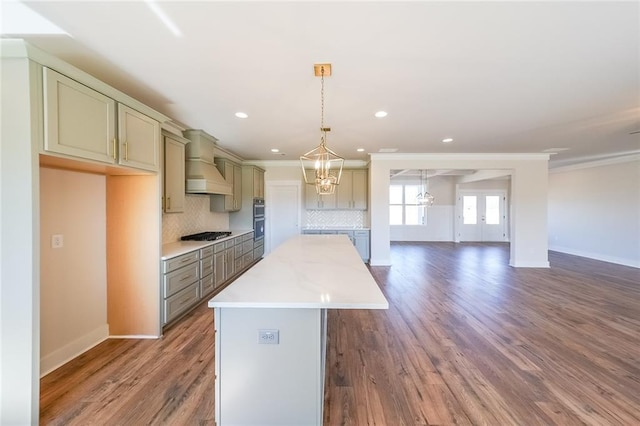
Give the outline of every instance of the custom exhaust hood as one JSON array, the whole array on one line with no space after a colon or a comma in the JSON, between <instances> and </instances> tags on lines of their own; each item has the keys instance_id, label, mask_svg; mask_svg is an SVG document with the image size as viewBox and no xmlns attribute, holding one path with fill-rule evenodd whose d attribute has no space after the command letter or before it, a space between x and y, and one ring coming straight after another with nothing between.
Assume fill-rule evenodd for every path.
<instances>
[{"instance_id":1,"label":"custom exhaust hood","mask_svg":"<svg viewBox=\"0 0 640 426\"><path fill-rule=\"evenodd\" d=\"M215 194L232 195L232 185L225 180L216 167L214 163L214 147L217 141L215 138L201 130L191 129L184 131L184 136L192 142L186 144L185 155L185 159L186 193L203 194Z\"/></svg>"}]
</instances>

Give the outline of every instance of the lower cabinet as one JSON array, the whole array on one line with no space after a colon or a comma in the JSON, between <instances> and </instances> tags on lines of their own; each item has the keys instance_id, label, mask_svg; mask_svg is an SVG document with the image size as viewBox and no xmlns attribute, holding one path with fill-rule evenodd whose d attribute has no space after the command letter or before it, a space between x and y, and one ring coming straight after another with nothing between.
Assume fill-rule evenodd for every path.
<instances>
[{"instance_id":1,"label":"lower cabinet","mask_svg":"<svg viewBox=\"0 0 640 426\"><path fill-rule=\"evenodd\" d=\"M222 290L232 279L254 264L254 251L253 232L249 232L227 240L223 241L162 261L162 283L163 305L162 322L164 326L180 318L199 303L202 299L210 297L217 291Z\"/></svg>"},{"instance_id":2,"label":"lower cabinet","mask_svg":"<svg viewBox=\"0 0 640 426\"><path fill-rule=\"evenodd\" d=\"M340 234L347 235L356 248L364 262L368 262L370 258L370 231L368 230L333 229L305 229L301 232L304 234L313 234L317 235L322 234Z\"/></svg>"}]
</instances>

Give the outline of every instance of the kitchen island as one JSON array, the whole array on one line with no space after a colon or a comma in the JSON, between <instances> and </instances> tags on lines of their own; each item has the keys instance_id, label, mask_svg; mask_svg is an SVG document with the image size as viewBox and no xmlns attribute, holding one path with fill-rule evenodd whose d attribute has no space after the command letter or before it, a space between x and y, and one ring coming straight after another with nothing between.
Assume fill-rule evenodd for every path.
<instances>
[{"instance_id":1,"label":"kitchen island","mask_svg":"<svg viewBox=\"0 0 640 426\"><path fill-rule=\"evenodd\" d=\"M288 240L208 302L209 308L214 308L216 381L215 396L216 423L221 426L236 425L321 425L323 417L324 379L326 353L327 309L388 309L388 303L351 242L347 235L300 235Z\"/></svg>"}]
</instances>

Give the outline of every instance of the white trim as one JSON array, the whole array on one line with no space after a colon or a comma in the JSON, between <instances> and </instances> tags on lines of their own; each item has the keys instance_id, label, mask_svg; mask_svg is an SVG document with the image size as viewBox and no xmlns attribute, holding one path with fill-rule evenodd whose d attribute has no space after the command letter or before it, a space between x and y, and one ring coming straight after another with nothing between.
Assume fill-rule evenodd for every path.
<instances>
[{"instance_id":1,"label":"white trim","mask_svg":"<svg viewBox=\"0 0 640 426\"><path fill-rule=\"evenodd\" d=\"M541 160L548 161L551 156L547 153L370 153L372 160L434 160L438 161L453 160L463 161L484 160L508 160L512 161L523 160Z\"/></svg>"},{"instance_id":2,"label":"white trim","mask_svg":"<svg viewBox=\"0 0 640 426\"><path fill-rule=\"evenodd\" d=\"M370 259L369 264L371 266L392 266L391 260L389 259Z\"/></svg>"},{"instance_id":3,"label":"white trim","mask_svg":"<svg viewBox=\"0 0 640 426\"><path fill-rule=\"evenodd\" d=\"M604 166L623 163L636 161L640 161L640 153L636 151L632 153L614 157L604 158L596 160L588 161L577 164L573 164L569 165L550 168L549 173L557 173Z\"/></svg>"},{"instance_id":4,"label":"white trim","mask_svg":"<svg viewBox=\"0 0 640 426\"><path fill-rule=\"evenodd\" d=\"M276 168L277 167L293 167L301 169L301 164L299 160L248 160L241 163L244 165L253 165L265 168L270 167ZM344 169L361 168L367 168L369 164L369 161L357 160L345 160L343 167Z\"/></svg>"},{"instance_id":5,"label":"white trim","mask_svg":"<svg viewBox=\"0 0 640 426\"><path fill-rule=\"evenodd\" d=\"M548 261L542 262L535 262L525 261L515 262L511 260L510 259L509 266L513 267L522 268L550 268L550 265Z\"/></svg>"},{"instance_id":6,"label":"white trim","mask_svg":"<svg viewBox=\"0 0 640 426\"><path fill-rule=\"evenodd\" d=\"M40 377L43 377L73 359L92 348L106 340L110 337L108 325L105 324L65 345L40 359Z\"/></svg>"},{"instance_id":7,"label":"white trim","mask_svg":"<svg viewBox=\"0 0 640 426\"><path fill-rule=\"evenodd\" d=\"M147 335L110 335L109 338L112 339L158 339L162 337L163 336Z\"/></svg>"},{"instance_id":8,"label":"white trim","mask_svg":"<svg viewBox=\"0 0 640 426\"><path fill-rule=\"evenodd\" d=\"M636 268L640 268L640 260L628 259L611 256L603 255L595 253L558 246L550 246L549 249L551 251L563 253L595 260L617 264Z\"/></svg>"}]
</instances>

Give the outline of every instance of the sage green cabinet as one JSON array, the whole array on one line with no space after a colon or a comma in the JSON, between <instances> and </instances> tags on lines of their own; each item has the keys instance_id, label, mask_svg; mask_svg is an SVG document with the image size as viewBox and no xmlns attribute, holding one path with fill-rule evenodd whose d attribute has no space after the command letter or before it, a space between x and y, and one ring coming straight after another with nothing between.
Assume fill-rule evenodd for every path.
<instances>
[{"instance_id":1,"label":"sage green cabinet","mask_svg":"<svg viewBox=\"0 0 640 426\"><path fill-rule=\"evenodd\" d=\"M119 165L154 172L159 172L160 152L160 124L154 119L112 99L93 89L44 66L43 71L43 89L44 151L114 165Z\"/></svg>"},{"instance_id":2,"label":"sage green cabinet","mask_svg":"<svg viewBox=\"0 0 640 426\"><path fill-rule=\"evenodd\" d=\"M336 228L334 229L304 229L301 233L308 235L319 235L336 234L347 235L354 246L360 255L364 262L368 262L370 258L370 231L367 229L344 229Z\"/></svg>"},{"instance_id":3,"label":"sage green cabinet","mask_svg":"<svg viewBox=\"0 0 640 426\"><path fill-rule=\"evenodd\" d=\"M367 169L349 169L342 171L340 183L337 187L334 194L326 195L318 195L314 185L305 184L305 206L307 210L367 210Z\"/></svg>"},{"instance_id":4,"label":"sage green cabinet","mask_svg":"<svg viewBox=\"0 0 640 426\"><path fill-rule=\"evenodd\" d=\"M307 210L329 210L336 209L336 193L333 194L319 195L316 190L315 186L310 184L305 185L305 206Z\"/></svg>"},{"instance_id":5,"label":"sage green cabinet","mask_svg":"<svg viewBox=\"0 0 640 426\"><path fill-rule=\"evenodd\" d=\"M359 169L357 170L343 170L341 181L336 190L337 197L336 208L343 210L367 210L367 170L363 169Z\"/></svg>"},{"instance_id":6,"label":"sage green cabinet","mask_svg":"<svg viewBox=\"0 0 640 426\"><path fill-rule=\"evenodd\" d=\"M250 170L251 170L253 185L252 190L253 198L264 198L265 195L264 190L264 175L265 171L262 169L255 166L243 166Z\"/></svg>"},{"instance_id":7,"label":"sage green cabinet","mask_svg":"<svg viewBox=\"0 0 640 426\"><path fill-rule=\"evenodd\" d=\"M190 141L186 139L168 132L163 131L164 147L164 192L163 207L165 213L171 213L184 212L185 196L185 145Z\"/></svg>"},{"instance_id":8,"label":"sage green cabinet","mask_svg":"<svg viewBox=\"0 0 640 426\"><path fill-rule=\"evenodd\" d=\"M215 161L216 166L224 178L226 182L232 186L232 195L215 195L211 196L210 207L211 211L224 212L234 212L240 210L242 206L242 167L238 164L226 158L216 158Z\"/></svg>"}]
</instances>

